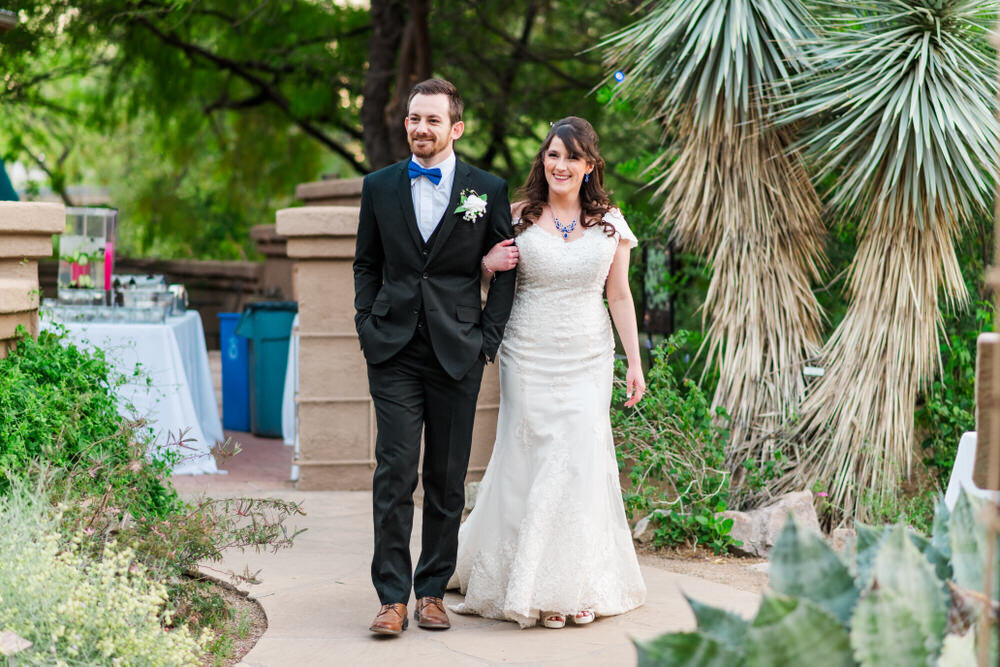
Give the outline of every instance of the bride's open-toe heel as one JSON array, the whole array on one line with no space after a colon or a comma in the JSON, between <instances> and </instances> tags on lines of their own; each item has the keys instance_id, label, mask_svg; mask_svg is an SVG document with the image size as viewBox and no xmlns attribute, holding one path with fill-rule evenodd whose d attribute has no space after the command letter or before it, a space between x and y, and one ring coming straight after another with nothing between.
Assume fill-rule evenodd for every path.
<instances>
[{"instance_id":1,"label":"bride's open-toe heel","mask_svg":"<svg viewBox=\"0 0 1000 667\"><path fill-rule=\"evenodd\" d=\"M543 627L554 629L563 628L566 624L566 618L564 615L552 613L554 614L547 614L543 616Z\"/></svg>"},{"instance_id":2,"label":"bride's open-toe heel","mask_svg":"<svg viewBox=\"0 0 1000 667\"><path fill-rule=\"evenodd\" d=\"M595 613L589 609L578 611L573 617L574 624L579 625L589 624L595 620Z\"/></svg>"}]
</instances>

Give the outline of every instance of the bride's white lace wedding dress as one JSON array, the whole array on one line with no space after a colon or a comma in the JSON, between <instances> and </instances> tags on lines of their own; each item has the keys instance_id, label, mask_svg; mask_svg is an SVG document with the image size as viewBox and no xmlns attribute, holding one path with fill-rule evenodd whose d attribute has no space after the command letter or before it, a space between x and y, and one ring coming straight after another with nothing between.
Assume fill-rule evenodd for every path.
<instances>
[{"instance_id":1,"label":"bride's white lace wedding dress","mask_svg":"<svg viewBox=\"0 0 1000 667\"><path fill-rule=\"evenodd\" d=\"M611 210L604 218L617 229L609 238L600 224L585 229L582 236L568 242L532 224L516 239L520 254L516 295L499 354L501 397L496 443L472 512L460 530L456 573L450 584L465 593L465 601L453 607L454 611L516 621L524 628L535 624L542 613L555 612L569 616L588 608L599 616L623 613L642 604L645 592L624 511L609 416L612 386L614 342L609 314L603 301L603 290L620 236L634 248L637 241L618 210Z\"/></svg>"}]
</instances>

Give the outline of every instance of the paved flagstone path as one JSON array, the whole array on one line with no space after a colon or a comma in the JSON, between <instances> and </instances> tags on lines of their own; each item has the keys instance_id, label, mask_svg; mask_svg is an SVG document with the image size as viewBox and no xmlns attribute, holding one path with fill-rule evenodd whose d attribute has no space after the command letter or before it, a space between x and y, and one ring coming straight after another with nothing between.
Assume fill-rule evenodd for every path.
<instances>
[{"instance_id":1,"label":"paved flagstone path","mask_svg":"<svg viewBox=\"0 0 1000 667\"><path fill-rule=\"evenodd\" d=\"M451 613L452 629L445 631L422 631L412 620L409 629L398 637L378 637L366 630L379 606L369 576L372 549L371 494L367 492L301 492L285 480L291 453L277 440L265 440L242 434L233 434L241 441L244 453L221 465L231 471L228 475L174 478L177 488L185 495L278 497L301 502L308 516L296 518L294 525L307 530L296 539L294 548L276 553L229 553L221 567L237 571L260 571L261 585L241 587L261 602L268 618L269 628L241 664L253 667L339 666L404 664L416 666L487 665L635 665L635 651L629 638L650 639L664 632L693 629L695 621L681 593L749 617L753 615L760 596L729 586L657 568L654 559L641 558L643 575L648 589L647 604L629 614L598 619L590 625L551 630L539 627L521 631L516 624ZM416 512L411 548L416 562L419 549L420 511ZM445 604L457 602L461 596L449 592Z\"/></svg>"},{"instance_id":2,"label":"paved flagstone path","mask_svg":"<svg viewBox=\"0 0 1000 667\"><path fill-rule=\"evenodd\" d=\"M379 605L370 581L369 570L372 545L369 492L307 492L262 489L254 495L301 501L307 514L295 523L308 530L297 538L293 548L276 554L232 553L222 565L235 571L260 570L261 585L244 588L260 601L268 617L269 629L241 664L256 667L405 664L410 665L634 665L636 656L629 637L649 639L665 631L691 629L695 623L681 593L750 617L760 600L757 595L698 578L673 573L645 563L641 569L649 591L646 605L628 614L600 619L588 626L569 625L559 630L536 628L521 631L515 624L450 613L454 627L447 631L425 631L412 623L407 631L397 637L376 637L366 630ZM420 520L418 511L411 545L416 563ZM461 597L449 592L445 603L454 603ZM216 496L239 493L233 488Z\"/></svg>"}]
</instances>

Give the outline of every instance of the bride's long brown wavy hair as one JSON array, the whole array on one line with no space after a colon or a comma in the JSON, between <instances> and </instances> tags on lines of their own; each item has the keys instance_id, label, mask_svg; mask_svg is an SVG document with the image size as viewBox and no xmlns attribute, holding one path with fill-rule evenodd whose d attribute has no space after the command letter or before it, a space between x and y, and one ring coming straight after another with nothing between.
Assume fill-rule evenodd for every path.
<instances>
[{"instance_id":1,"label":"bride's long brown wavy hair","mask_svg":"<svg viewBox=\"0 0 1000 667\"><path fill-rule=\"evenodd\" d=\"M580 200L583 211L581 223L582 227L590 227L600 223L608 237L615 234L614 226L602 218L612 207L608 192L604 188L604 161L599 152L597 133L589 122L579 117L569 116L554 123L535 158L528 176L517 196L526 202L519 214L520 222L515 225L515 233L520 234L538 219L548 201L549 188L544 169L545 155L555 137L559 137L572 157L578 157L594 165L589 179L581 183Z\"/></svg>"}]
</instances>

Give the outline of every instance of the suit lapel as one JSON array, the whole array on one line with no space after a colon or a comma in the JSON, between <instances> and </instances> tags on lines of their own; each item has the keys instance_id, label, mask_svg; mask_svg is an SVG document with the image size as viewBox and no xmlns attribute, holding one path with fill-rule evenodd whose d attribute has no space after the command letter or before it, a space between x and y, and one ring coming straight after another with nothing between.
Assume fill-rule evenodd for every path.
<instances>
[{"instance_id":1,"label":"suit lapel","mask_svg":"<svg viewBox=\"0 0 1000 667\"><path fill-rule=\"evenodd\" d=\"M413 203L413 198L410 179L408 173L408 160L401 164L397 178L398 180L397 190L399 197L400 206L404 216L404 222L418 250L423 250L424 243L417 224Z\"/></svg>"},{"instance_id":2,"label":"suit lapel","mask_svg":"<svg viewBox=\"0 0 1000 667\"><path fill-rule=\"evenodd\" d=\"M440 222L436 240L430 252L427 262L430 263L445 245L458 220L458 216L453 212L459 205L461 192L471 186L471 170L468 165L456 159L455 173L450 200L448 205Z\"/></svg>"}]
</instances>

